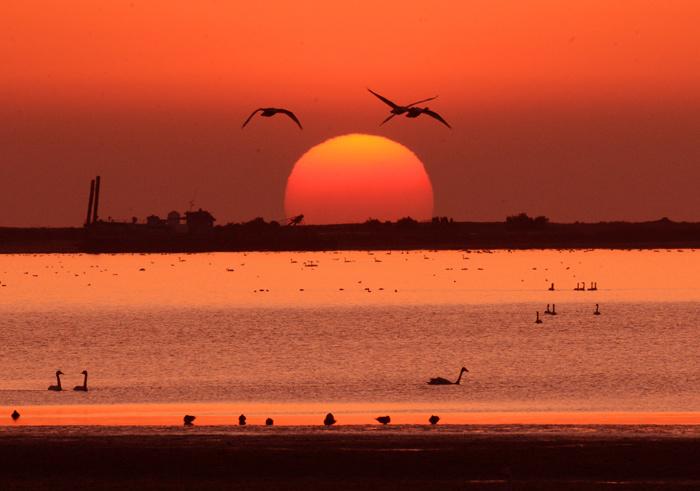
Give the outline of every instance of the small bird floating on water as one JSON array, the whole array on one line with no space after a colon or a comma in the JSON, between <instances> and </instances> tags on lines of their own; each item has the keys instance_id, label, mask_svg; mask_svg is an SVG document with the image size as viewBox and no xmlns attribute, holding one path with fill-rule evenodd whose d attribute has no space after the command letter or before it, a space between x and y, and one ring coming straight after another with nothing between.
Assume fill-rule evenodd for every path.
<instances>
[{"instance_id":1,"label":"small bird floating on water","mask_svg":"<svg viewBox=\"0 0 700 491\"><path fill-rule=\"evenodd\" d=\"M427 383L429 385L460 385L463 374L469 372L469 371L466 367L462 367L459 375L456 381L452 382L444 378L440 377L431 378Z\"/></svg>"},{"instance_id":2,"label":"small bird floating on water","mask_svg":"<svg viewBox=\"0 0 700 491\"><path fill-rule=\"evenodd\" d=\"M88 378L88 374L87 370L85 370L80 373L85 376L84 377L83 385L75 386L73 390L76 391L88 392L87 380Z\"/></svg>"},{"instance_id":3,"label":"small bird floating on water","mask_svg":"<svg viewBox=\"0 0 700 491\"><path fill-rule=\"evenodd\" d=\"M196 416L190 415L185 415L183 419L184 425L187 426L192 426L193 424L193 422L196 418Z\"/></svg>"},{"instance_id":4,"label":"small bird floating on water","mask_svg":"<svg viewBox=\"0 0 700 491\"><path fill-rule=\"evenodd\" d=\"M239 421L239 425L241 426L245 426L246 424L246 419L247 419L245 415L241 414L238 419Z\"/></svg>"},{"instance_id":5,"label":"small bird floating on water","mask_svg":"<svg viewBox=\"0 0 700 491\"><path fill-rule=\"evenodd\" d=\"M303 129L302 125L297 117L292 111L282 108L277 108L270 107L266 108L259 108L252 112L250 116L246 119L242 126L243 129L246 126L256 113L260 112L261 117L271 117L277 114L284 114L290 118L298 125L300 129Z\"/></svg>"},{"instance_id":6,"label":"small bird floating on water","mask_svg":"<svg viewBox=\"0 0 700 491\"><path fill-rule=\"evenodd\" d=\"M268 417L265 422L265 425L268 426L272 426L274 425L274 421L273 419Z\"/></svg>"},{"instance_id":7,"label":"small bird floating on water","mask_svg":"<svg viewBox=\"0 0 700 491\"><path fill-rule=\"evenodd\" d=\"M429 419L429 423L432 425L436 425L439 421L440 420L439 416L435 415L432 415Z\"/></svg>"},{"instance_id":8,"label":"small bird floating on water","mask_svg":"<svg viewBox=\"0 0 700 491\"><path fill-rule=\"evenodd\" d=\"M17 421L20 417L20 413L16 410L14 410L11 415L11 417L13 421Z\"/></svg>"},{"instance_id":9,"label":"small bird floating on water","mask_svg":"<svg viewBox=\"0 0 700 491\"><path fill-rule=\"evenodd\" d=\"M391 420L390 416L386 415L388 416L381 416L374 419L383 425L386 425L390 423L391 421Z\"/></svg>"},{"instance_id":10,"label":"small bird floating on water","mask_svg":"<svg viewBox=\"0 0 700 491\"><path fill-rule=\"evenodd\" d=\"M337 422L332 413L328 413L325 418L323 423L325 424L323 425L329 426L333 425Z\"/></svg>"}]
</instances>

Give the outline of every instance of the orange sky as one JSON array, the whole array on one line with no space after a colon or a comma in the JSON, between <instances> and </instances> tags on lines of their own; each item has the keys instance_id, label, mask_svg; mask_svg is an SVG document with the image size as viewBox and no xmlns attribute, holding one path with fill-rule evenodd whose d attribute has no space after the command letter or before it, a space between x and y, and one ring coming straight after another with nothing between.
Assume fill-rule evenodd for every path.
<instances>
[{"instance_id":1,"label":"orange sky","mask_svg":"<svg viewBox=\"0 0 700 491\"><path fill-rule=\"evenodd\" d=\"M700 34L700 3L693 1L543 1L365 2L315 2L131 1L6 1L0 9L0 206L5 210L0 225L79 225L83 219L89 177L100 172L104 180L101 216L124 218L187 208L189 200L212 211L220 223L255 218L282 219L285 181L296 159L312 146L338 134L359 132L386 135L411 149L424 161L435 191L435 214L473 220L500 219L511 213L545 214L556 220L654 219L665 215L675 219L700 220ZM380 129L387 108L365 91L368 86L401 102L440 94L430 105L454 125L452 132L431 120L396 118ZM301 132L275 117L240 131L241 121L259 105L287 106L296 111L306 128Z\"/></svg>"}]
</instances>

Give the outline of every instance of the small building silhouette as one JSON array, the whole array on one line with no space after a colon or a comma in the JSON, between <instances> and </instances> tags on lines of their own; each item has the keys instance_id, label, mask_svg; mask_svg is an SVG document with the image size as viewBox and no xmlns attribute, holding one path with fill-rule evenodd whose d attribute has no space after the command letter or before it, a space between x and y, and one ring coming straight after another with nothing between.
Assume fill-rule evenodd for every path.
<instances>
[{"instance_id":1,"label":"small building silhouette","mask_svg":"<svg viewBox=\"0 0 700 491\"><path fill-rule=\"evenodd\" d=\"M165 224L165 221L158 216L156 215L151 215L146 218L146 224L150 227L156 227L161 226Z\"/></svg>"},{"instance_id":2,"label":"small building silhouette","mask_svg":"<svg viewBox=\"0 0 700 491\"><path fill-rule=\"evenodd\" d=\"M195 233L208 231L212 229L215 219L209 212L200 208L198 211L189 211L185 213L185 218L189 233Z\"/></svg>"}]
</instances>

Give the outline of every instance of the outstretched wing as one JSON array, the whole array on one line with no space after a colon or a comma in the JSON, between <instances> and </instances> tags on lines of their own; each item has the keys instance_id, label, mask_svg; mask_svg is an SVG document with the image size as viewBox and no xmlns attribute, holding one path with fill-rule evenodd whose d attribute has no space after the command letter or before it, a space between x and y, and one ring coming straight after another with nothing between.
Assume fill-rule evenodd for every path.
<instances>
[{"instance_id":1,"label":"outstretched wing","mask_svg":"<svg viewBox=\"0 0 700 491\"><path fill-rule=\"evenodd\" d=\"M439 96L435 96L430 98L429 98L414 102L406 106L407 107L412 107L416 105L421 103L430 101L435 99Z\"/></svg>"},{"instance_id":2,"label":"outstretched wing","mask_svg":"<svg viewBox=\"0 0 700 491\"><path fill-rule=\"evenodd\" d=\"M433 111L428 109L424 109L422 112L436 119L451 129L451 126L437 113Z\"/></svg>"},{"instance_id":3,"label":"outstretched wing","mask_svg":"<svg viewBox=\"0 0 700 491\"><path fill-rule=\"evenodd\" d=\"M304 129L303 128L299 120L294 113L288 110L284 109L279 109L278 112L282 113L288 116L298 125L300 129Z\"/></svg>"},{"instance_id":4,"label":"outstretched wing","mask_svg":"<svg viewBox=\"0 0 700 491\"><path fill-rule=\"evenodd\" d=\"M241 128L243 128L246 126L256 113L263 110L262 108L259 108L257 109L251 113L251 115L246 119Z\"/></svg>"},{"instance_id":5,"label":"outstretched wing","mask_svg":"<svg viewBox=\"0 0 700 491\"><path fill-rule=\"evenodd\" d=\"M397 115L393 113L392 112L381 124L380 122L380 126L387 122L395 116Z\"/></svg>"},{"instance_id":6,"label":"outstretched wing","mask_svg":"<svg viewBox=\"0 0 700 491\"><path fill-rule=\"evenodd\" d=\"M399 107L398 105L384 97L368 88L368 91L374 95L386 104L395 109Z\"/></svg>"}]
</instances>

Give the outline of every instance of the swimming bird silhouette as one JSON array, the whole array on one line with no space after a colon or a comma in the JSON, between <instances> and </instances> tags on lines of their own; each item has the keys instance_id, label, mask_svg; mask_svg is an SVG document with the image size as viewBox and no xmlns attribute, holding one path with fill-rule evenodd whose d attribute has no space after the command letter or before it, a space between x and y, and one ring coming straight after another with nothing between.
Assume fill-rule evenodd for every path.
<instances>
[{"instance_id":1,"label":"swimming bird silhouette","mask_svg":"<svg viewBox=\"0 0 700 491\"><path fill-rule=\"evenodd\" d=\"M433 415L429 418L429 423L432 425L436 425L439 421L440 420L439 416Z\"/></svg>"},{"instance_id":2,"label":"swimming bird silhouette","mask_svg":"<svg viewBox=\"0 0 700 491\"><path fill-rule=\"evenodd\" d=\"M431 110L427 107L424 108L412 107L407 111L406 118L416 118L421 115L425 114L432 117L451 129L451 127L447 121L442 118L438 113Z\"/></svg>"},{"instance_id":3,"label":"swimming bird silhouette","mask_svg":"<svg viewBox=\"0 0 700 491\"><path fill-rule=\"evenodd\" d=\"M599 306L600 305L596 304L596 309L594 313L594 315L601 315L601 313L599 311Z\"/></svg>"},{"instance_id":4,"label":"swimming bird silhouette","mask_svg":"<svg viewBox=\"0 0 700 491\"><path fill-rule=\"evenodd\" d=\"M246 419L247 419L245 415L241 414L238 419L239 419L239 425L241 426L245 426L246 424Z\"/></svg>"},{"instance_id":5,"label":"swimming bird silhouette","mask_svg":"<svg viewBox=\"0 0 700 491\"><path fill-rule=\"evenodd\" d=\"M184 425L187 426L192 426L193 424L193 422L196 418L196 416L190 415L185 415L183 419Z\"/></svg>"},{"instance_id":6,"label":"swimming bird silhouette","mask_svg":"<svg viewBox=\"0 0 700 491\"><path fill-rule=\"evenodd\" d=\"M20 413L16 410L14 410L11 415L11 417L13 421L17 421L20 417Z\"/></svg>"},{"instance_id":7,"label":"swimming bird silhouette","mask_svg":"<svg viewBox=\"0 0 700 491\"><path fill-rule=\"evenodd\" d=\"M58 370L55 374L56 375L57 383L56 385L52 385L48 387L48 390L53 391L61 391L63 390L61 384L60 375L64 375L62 371Z\"/></svg>"},{"instance_id":8,"label":"swimming bird silhouette","mask_svg":"<svg viewBox=\"0 0 700 491\"><path fill-rule=\"evenodd\" d=\"M273 426L274 422L273 419L268 417L265 422L265 425L268 426Z\"/></svg>"},{"instance_id":9,"label":"swimming bird silhouette","mask_svg":"<svg viewBox=\"0 0 700 491\"><path fill-rule=\"evenodd\" d=\"M296 115L291 111L286 109L280 108L274 108L271 107L267 108L259 108L252 112L250 116L246 119L242 126L243 129L246 126L256 113L260 112L261 117L271 117L277 114L282 114L286 115L294 121L298 125L300 129L304 129Z\"/></svg>"},{"instance_id":10,"label":"swimming bird silhouette","mask_svg":"<svg viewBox=\"0 0 700 491\"><path fill-rule=\"evenodd\" d=\"M334 417L332 413L328 413L325 418L323 423L327 426L330 426L336 423L337 422Z\"/></svg>"},{"instance_id":11,"label":"swimming bird silhouette","mask_svg":"<svg viewBox=\"0 0 700 491\"><path fill-rule=\"evenodd\" d=\"M85 376L84 377L83 385L75 386L73 390L76 391L82 391L87 392L88 390L87 384L88 374L87 370L85 370L80 373Z\"/></svg>"},{"instance_id":12,"label":"swimming bird silhouette","mask_svg":"<svg viewBox=\"0 0 700 491\"><path fill-rule=\"evenodd\" d=\"M433 385L458 385L461 383L461 379L464 373L469 372L469 371L466 367L462 367L458 378L454 383L446 379L441 377L431 378L426 384Z\"/></svg>"},{"instance_id":13,"label":"swimming bird silhouette","mask_svg":"<svg viewBox=\"0 0 700 491\"><path fill-rule=\"evenodd\" d=\"M536 312L536 319L535 323L537 324L541 324L542 322L542 321L539 316L539 312Z\"/></svg>"},{"instance_id":14,"label":"swimming bird silhouette","mask_svg":"<svg viewBox=\"0 0 700 491\"><path fill-rule=\"evenodd\" d=\"M405 106L399 105L379 94L375 92L368 88L368 91L374 95L378 98L383 102L391 107L391 112L390 116L385 119L380 125L380 126L387 122L395 116L404 114L408 112L410 108L418 104L432 100L433 100L439 96L436 96L429 98L417 101Z\"/></svg>"},{"instance_id":15,"label":"swimming bird silhouette","mask_svg":"<svg viewBox=\"0 0 700 491\"><path fill-rule=\"evenodd\" d=\"M374 419L383 425L386 425L390 423L391 421L391 420L390 416L386 415L388 416L381 416Z\"/></svg>"}]
</instances>

